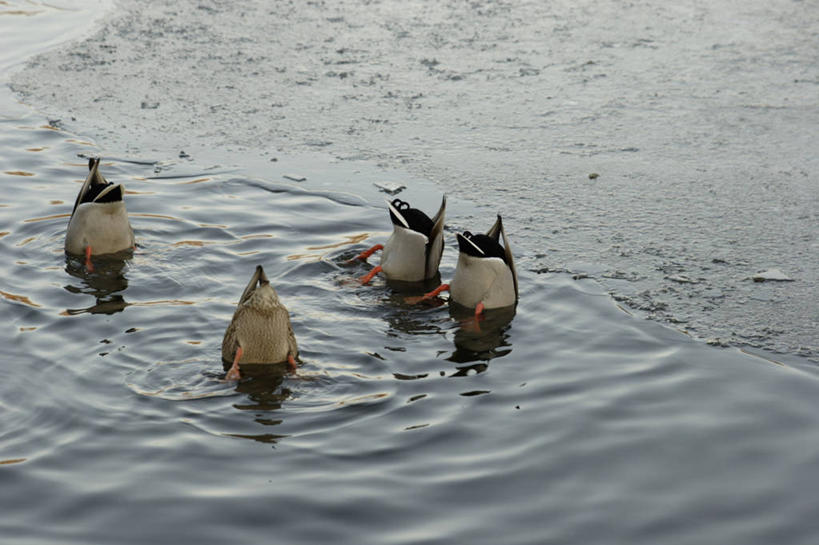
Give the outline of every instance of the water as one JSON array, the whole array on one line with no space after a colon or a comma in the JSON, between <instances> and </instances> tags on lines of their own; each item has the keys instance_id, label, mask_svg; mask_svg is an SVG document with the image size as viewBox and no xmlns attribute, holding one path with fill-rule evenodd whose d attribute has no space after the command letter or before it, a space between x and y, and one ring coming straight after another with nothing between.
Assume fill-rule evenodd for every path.
<instances>
[{"instance_id":1,"label":"water","mask_svg":"<svg viewBox=\"0 0 819 545\"><path fill-rule=\"evenodd\" d=\"M243 98L226 107L234 116L191 115L197 122L177 131L183 113L162 112L162 104L181 105L180 97L162 92L156 109L127 100L134 89L113 90L109 101L85 102L86 87L71 83L76 66L60 75L48 115L6 98L0 128L3 196L0 201L2 343L5 353L0 371L0 535L10 543L278 542L437 543L813 543L818 529L813 512L819 456L813 291L808 269L815 232L807 228L792 249L806 258L803 270L785 266L795 283L734 282L721 299L741 297L780 305L782 316L733 316L761 338L744 348L710 346L698 338L718 334L706 326L724 314L714 309L693 310L714 295L717 272L694 284L679 281L700 258L700 249L665 258L678 242L658 225L657 258L682 267L649 275L649 237L639 238L639 249L608 262L615 250L599 249L571 267L552 264L562 252L583 254L607 208L543 228L543 215L560 208L553 198L519 200L522 187L500 183L469 194L467 179L433 182L422 170L442 167L429 147L430 167L397 159L389 141L402 131L382 132L384 158L366 152L379 137L362 135L363 161L338 156L352 139L320 145L262 136L244 126ZM449 196L447 243L440 276L451 279L456 257L454 231L487 229L500 207L517 256L522 299L515 315L490 317L478 331L443 306L412 308L381 280L366 288L351 281L369 268L345 259L388 236L389 224L377 184L386 180L408 186L399 196L434 211L444 188ZM259 262L288 306L304 362L296 377L275 368L235 385L221 381L220 343L238 297ZM62 252L65 226L89 156L100 154L107 177L123 183L139 249L128 261L100 261L91 276ZM93 75L105 81L105 70L140 73L142 57L123 54L121 48L143 46L152 19L158 48L165 36L216 28L216 4L179 2L109 20L108 31L52 52L11 78L34 85L50 55L68 55L89 67L112 38L123 57ZM704 331L694 336L645 317L631 302L645 282L678 285L684 308ZM781 234L806 225L815 217L808 174L788 187L803 187L807 200L780 189L766 194L805 209L805 219L780 222ZM628 180L642 179L633 173L606 189L615 210L626 210ZM562 206L581 215L595 188L586 181ZM242 40L236 12L226 11L215 38ZM313 113L288 110L284 125L307 135ZM360 26L372 37L366 18L323 16L333 29ZM709 265L733 278L746 273L730 254ZM284 20L306 25L319 8L303 7ZM775 322L798 328L799 336L761 332ZM630 222L654 227L654 212L641 207ZM173 128L159 137L151 117L162 113ZM509 164L510 175L525 179L532 163ZM612 153L615 168L627 170L629 150ZM339 118L326 109L329 119L317 138L322 142ZM398 32L414 32L425 20L410 18ZM505 189L508 201L475 203ZM207 55L203 44L190 42L190 55ZM623 235L631 223L608 219ZM248 142L216 144L218 139L248 137ZM303 43L327 43L306 32ZM706 214L705 204L682 213ZM77 104L61 110L69 95ZM757 221L748 229L768 232ZM802 305L786 304L801 294Z\"/></svg>"}]
</instances>

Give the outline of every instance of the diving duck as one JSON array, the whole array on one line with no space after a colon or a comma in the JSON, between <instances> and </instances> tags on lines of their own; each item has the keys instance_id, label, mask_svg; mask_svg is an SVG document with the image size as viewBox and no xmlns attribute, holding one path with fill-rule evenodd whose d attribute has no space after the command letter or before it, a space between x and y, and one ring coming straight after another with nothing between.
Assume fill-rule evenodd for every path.
<instances>
[{"instance_id":1,"label":"diving duck","mask_svg":"<svg viewBox=\"0 0 819 545\"><path fill-rule=\"evenodd\" d=\"M499 214L495 223L486 234L473 234L468 231L457 235L459 254L454 277L450 284L443 284L431 292L424 295L422 299L429 299L446 290L450 292L451 300L457 304L470 309L474 308L476 317L485 310L510 307L518 303L518 284L516 271L510 245L502 224L502 219Z\"/></svg>"},{"instance_id":2,"label":"diving duck","mask_svg":"<svg viewBox=\"0 0 819 545\"><path fill-rule=\"evenodd\" d=\"M89 163L89 173L78 194L68 225L65 241L65 251L70 254L85 255L86 268L92 272L91 255L109 254L134 249L135 242L132 228L129 222L124 201L124 188L122 184L114 184L106 180L99 172L100 158L90 158Z\"/></svg>"},{"instance_id":3,"label":"diving duck","mask_svg":"<svg viewBox=\"0 0 819 545\"><path fill-rule=\"evenodd\" d=\"M378 272L383 272L387 279L408 282L419 282L432 278L437 274L443 250L443 232L446 203L445 195L435 216L431 218L421 210L411 207L407 202L397 199L387 202L394 231L384 245L378 244L358 255L355 259L365 260L376 251L383 250L380 264L374 268L365 276L361 278L361 284L367 284Z\"/></svg>"},{"instance_id":4,"label":"diving duck","mask_svg":"<svg viewBox=\"0 0 819 545\"><path fill-rule=\"evenodd\" d=\"M238 380L240 376L240 364L277 363L286 361L290 371L295 371L298 348L287 309L280 301L276 292L266 276L261 265L259 264L242 294L230 324L226 330L222 344L222 359L225 364L231 364L226 376L226 380Z\"/></svg>"}]
</instances>

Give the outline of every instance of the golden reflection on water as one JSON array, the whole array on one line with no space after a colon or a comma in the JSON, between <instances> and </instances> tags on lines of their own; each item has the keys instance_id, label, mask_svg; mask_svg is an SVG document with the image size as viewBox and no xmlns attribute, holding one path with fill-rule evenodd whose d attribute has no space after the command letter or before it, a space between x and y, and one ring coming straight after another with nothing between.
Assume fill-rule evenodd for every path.
<instances>
[{"instance_id":1,"label":"golden reflection on water","mask_svg":"<svg viewBox=\"0 0 819 545\"><path fill-rule=\"evenodd\" d=\"M4 173L8 175L19 176L28 177L35 176L35 174L30 172L24 171L4 171Z\"/></svg>"},{"instance_id":2,"label":"golden reflection on water","mask_svg":"<svg viewBox=\"0 0 819 545\"><path fill-rule=\"evenodd\" d=\"M150 397L156 397L162 399L175 401L205 399L215 397L224 397L225 393L220 391L204 392L196 392L184 391L177 395L164 395L170 390L176 389L176 385L171 385L151 391L141 389L132 384L129 384L133 392L139 395Z\"/></svg>"},{"instance_id":3,"label":"golden reflection on water","mask_svg":"<svg viewBox=\"0 0 819 545\"><path fill-rule=\"evenodd\" d=\"M309 247L306 249L309 250L332 249L347 245L354 244L358 243L369 238L370 234L368 233L361 233L363 234L345 236L346 240L336 243L325 245Z\"/></svg>"},{"instance_id":4,"label":"golden reflection on water","mask_svg":"<svg viewBox=\"0 0 819 545\"><path fill-rule=\"evenodd\" d=\"M158 214L146 213L128 213L129 217L142 217L164 219L171 220L175 221L184 222L182 219L170 216Z\"/></svg>"},{"instance_id":5,"label":"golden reflection on water","mask_svg":"<svg viewBox=\"0 0 819 545\"><path fill-rule=\"evenodd\" d=\"M48 147L39 147L37 148L27 148L26 151L33 152L40 152L49 149Z\"/></svg>"},{"instance_id":6,"label":"golden reflection on water","mask_svg":"<svg viewBox=\"0 0 819 545\"><path fill-rule=\"evenodd\" d=\"M8 10L6 11L0 11L0 15L28 16L34 16L44 12L41 10Z\"/></svg>"},{"instance_id":7,"label":"golden reflection on water","mask_svg":"<svg viewBox=\"0 0 819 545\"><path fill-rule=\"evenodd\" d=\"M130 303L130 305L135 306L143 306L166 305L176 306L183 305L193 305L197 304L193 301L179 300L162 300L142 302Z\"/></svg>"},{"instance_id":8,"label":"golden reflection on water","mask_svg":"<svg viewBox=\"0 0 819 545\"><path fill-rule=\"evenodd\" d=\"M58 214L42 217L27 219L23 220L24 223L30 223L35 222L46 221L63 218L68 218L72 215L69 213L61 213L63 214Z\"/></svg>"},{"instance_id":9,"label":"golden reflection on water","mask_svg":"<svg viewBox=\"0 0 819 545\"><path fill-rule=\"evenodd\" d=\"M381 399L388 397L390 395L387 393L377 393L375 394L370 394L362 396L359 396L344 400L340 401L336 404L340 406L347 405L352 405L364 402Z\"/></svg>"},{"instance_id":10,"label":"golden reflection on water","mask_svg":"<svg viewBox=\"0 0 819 545\"><path fill-rule=\"evenodd\" d=\"M4 465L20 463L27 461L27 458L19 458L17 459L0 460L0 465Z\"/></svg>"},{"instance_id":11,"label":"golden reflection on water","mask_svg":"<svg viewBox=\"0 0 819 545\"><path fill-rule=\"evenodd\" d=\"M6 292L0 290L0 296L10 300L22 303L35 308L41 308L41 305L37 304L32 301L27 297L22 295L18 295Z\"/></svg>"},{"instance_id":12,"label":"golden reflection on water","mask_svg":"<svg viewBox=\"0 0 819 545\"><path fill-rule=\"evenodd\" d=\"M345 240L335 243L318 246L307 247L306 250L330 250L344 246L355 244L369 238L370 234L368 232L356 235L348 235L344 237ZM305 260L320 261L328 252L323 253L308 253L292 254L287 256L286 259L290 261L297 260Z\"/></svg>"}]
</instances>

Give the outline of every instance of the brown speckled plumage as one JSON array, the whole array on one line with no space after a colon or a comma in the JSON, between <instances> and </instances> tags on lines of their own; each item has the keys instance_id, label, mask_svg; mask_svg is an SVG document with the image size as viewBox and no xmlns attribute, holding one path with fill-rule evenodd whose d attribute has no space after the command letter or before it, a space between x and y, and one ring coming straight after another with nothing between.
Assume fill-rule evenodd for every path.
<instances>
[{"instance_id":1,"label":"brown speckled plumage","mask_svg":"<svg viewBox=\"0 0 819 545\"><path fill-rule=\"evenodd\" d=\"M240 299L238 306L226 331L222 345L222 360L228 364L233 363L237 348L241 345L243 352L239 364L285 362L291 354L295 358L299 352L287 309L280 301L275 290L270 284L261 266L257 266L256 270Z\"/></svg>"}]
</instances>

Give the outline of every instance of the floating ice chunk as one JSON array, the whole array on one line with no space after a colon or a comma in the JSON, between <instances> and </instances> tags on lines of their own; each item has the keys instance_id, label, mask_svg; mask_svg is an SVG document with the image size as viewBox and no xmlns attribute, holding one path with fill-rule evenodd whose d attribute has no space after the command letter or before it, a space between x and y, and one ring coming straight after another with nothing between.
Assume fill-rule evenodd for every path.
<instances>
[{"instance_id":1,"label":"floating ice chunk","mask_svg":"<svg viewBox=\"0 0 819 545\"><path fill-rule=\"evenodd\" d=\"M777 281L787 281L785 282L793 281L793 279L784 274L781 270L777 268L773 268L765 271L760 272L750 277L754 282Z\"/></svg>"},{"instance_id":2,"label":"floating ice chunk","mask_svg":"<svg viewBox=\"0 0 819 545\"><path fill-rule=\"evenodd\" d=\"M396 182L382 181L380 182L374 182L374 185L381 191L386 193L390 195L395 195L399 193L404 190L406 186Z\"/></svg>"},{"instance_id":3,"label":"floating ice chunk","mask_svg":"<svg viewBox=\"0 0 819 545\"><path fill-rule=\"evenodd\" d=\"M667 279L678 283L689 284L696 284L700 282L685 275L678 274L674 275L666 276Z\"/></svg>"}]
</instances>

